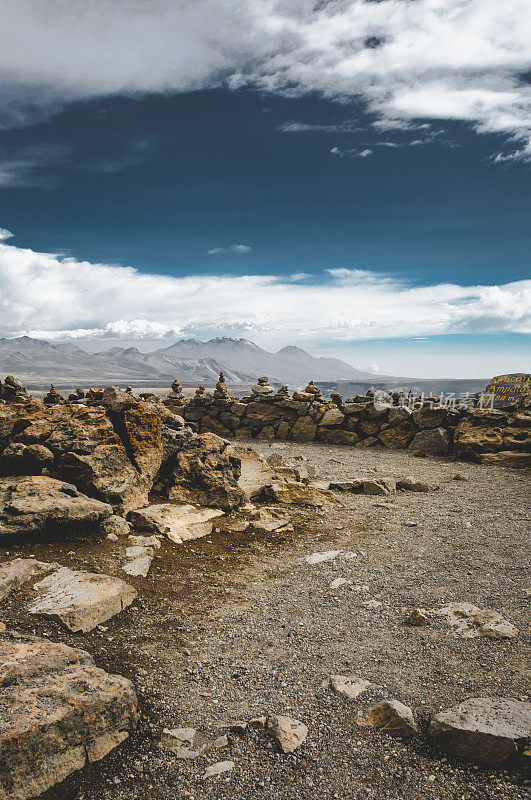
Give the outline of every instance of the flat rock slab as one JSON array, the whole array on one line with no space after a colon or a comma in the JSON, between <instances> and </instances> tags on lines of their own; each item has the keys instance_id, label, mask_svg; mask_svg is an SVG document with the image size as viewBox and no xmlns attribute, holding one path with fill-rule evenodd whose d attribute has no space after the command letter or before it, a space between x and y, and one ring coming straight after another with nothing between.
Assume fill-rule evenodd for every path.
<instances>
[{"instance_id":1,"label":"flat rock slab","mask_svg":"<svg viewBox=\"0 0 531 800\"><path fill-rule=\"evenodd\" d=\"M327 504L332 504L337 503L337 499L333 493L326 489L310 484L309 485L295 482L287 482L283 483L274 483L266 486L262 493L263 499L270 502L274 502L314 507L321 507Z\"/></svg>"},{"instance_id":2,"label":"flat rock slab","mask_svg":"<svg viewBox=\"0 0 531 800\"><path fill-rule=\"evenodd\" d=\"M135 529L155 533L164 534L174 542L179 544L186 541L209 535L212 531L214 519L223 516L224 512L220 509L210 508L197 508L193 505L161 504L154 504L131 512L130 519Z\"/></svg>"},{"instance_id":3,"label":"flat rock slab","mask_svg":"<svg viewBox=\"0 0 531 800\"><path fill-rule=\"evenodd\" d=\"M6 598L9 594L31 580L42 577L59 568L60 565L56 563L41 562L35 559L24 559L19 558L0 564L0 601Z\"/></svg>"},{"instance_id":4,"label":"flat rock slab","mask_svg":"<svg viewBox=\"0 0 531 800\"><path fill-rule=\"evenodd\" d=\"M432 617L442 617L452 629L455 635L465 638L485 637L490 638L515 638L518 634L518 629L511 623L503 618L498 612L488 609L482 609L468 602L454 602L440 608L431 609L427 614Z\"/></svg>"},{"instance_id":5,"label":"flat rock slab","mask_svg":"<svg viewBox=\"0 0 531 800\"><path fill-rule=\"evenodd\" d=\"M333 550L317 552L310 554L305 557L306 562L311 565L314 565L328 561L333 560L343 553L343 551L339 549L340 550Z\"/></svg>"},{"instance_id":6,"label":"flat rock slab","mask_svg":"<svg viewBox=\"0 0 531 800\"><path fill-rule=\"evenodd\" d=\"M36 584L34 588L40 595L30 609L30 613L41 615L58 620L73 632L87 632L114 616L132 603L137 594L134 588L121 579L105 575L72 570L64 566Z\"/></svg>"},{"instance_id":7,"label":"flat rock slab","mask_svg":"<svg viewBox=\"0 0 531 800\"><path fill-rule=\"evenodd\" d=\"M112 506L83 495L72 485L44 476L20 476L18 477L0 478L0 534L31 534L75 524L97 524L112 515Z\"/></svg>"},{"instance_id":8,"label":"flat rock slab","mask_svg":"<svg viewBox=\"0 0 531 800\"><path fill-rule=\"evenodd\" d=\"M200 732L192 728L183 728L169 729L165 728L162 733L160 744L162 748L171 751L177 758L184 759L194 759L206 752L212 747L212 741Z\"/></svg>"},{"instance_id":9,"label":"flat rock slab","mask_svg":"<svg viewBox=\"0 0 531 800\"><path fill-rule=\"evenodd\" d=\"M133 684L124 677L109 674L95 667L92 657L86 652L33 637L12 636L7 633L0 635L0 800L26 800L39 795L85 765L101 759L129 735L137 722L137 700Z\"/></svg>"},{"instance_id":10,"label":"flat rock slab","mask_svg":"<svg viewBox=\"0 0 531 800\"><path fill-rule=\"evenodd\" d=\"M153 559L153 555L145 554L147 555L141 555L127 562L122 566L122 570L129 575L135 577L147 577Z\"/></svg>"},{"instance_id":11,"label":"flat rock slab","mask_svg":"<svg viewBox=\"0 0 531 800\"><path fill-rule=\"evenodd\" d=\"M490 766L498 765L522 751L531 738L531 703L505 698L472 698L434 716L429 727L429 735L434 744L440 749L471 761Z\"/></svg>"}]
</instances>

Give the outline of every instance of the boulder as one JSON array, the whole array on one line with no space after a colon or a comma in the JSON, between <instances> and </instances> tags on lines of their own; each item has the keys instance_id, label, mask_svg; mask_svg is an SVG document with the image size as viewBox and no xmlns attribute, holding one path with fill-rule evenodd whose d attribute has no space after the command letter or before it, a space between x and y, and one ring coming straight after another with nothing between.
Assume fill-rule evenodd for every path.
<instances>
[{"instance_id":1,"label":"boulder","mask_svg":"<svg viewBox=\"0 0 531 800\"><path fill-rule=\"evenodd\" d=\"M263 490L262 499L268 502L274 502L316 507L322 507L323 505L337 502L336 498L330 491L306 484L284 482L286 483L274 483L269 485Z\"/></svg>"},{"instance_id":2,"label":"boulder","mask_svg":"<svg viewBox=\"0 0 531 800\"><path fill-rule=\"evenodd\" d=\"M75 484L82 492L111 504L122 511L146 503L148 492L151 488L154 475L160 467L162 455L161 425L159 412L147 404L140 404L121 411L112 411L101 406L57 405L49 408L28 406L25 417L12 420L13 426L11 441L25 445L44 445L53 455L53 462L46 465L53 476Z\"/></svg>"},{"instance_id":3,"label":"boulder","mask_svg":"<svg viewBox=\"0 0 531 800\"><path fill-rule=\"evenodd\" d=\"M17 558L7 562L0 563L0 601L6 598L12 591L17 589L33 579L40 578L59 568L60 565L56 563L41 562L33 558L25 559Z\"/></svg>"},{"instance_id":4,"label":"boulder","mask_svg":"<svg viewBox=\"0 0 531 800\"><path fill-rule=\"evenodd\" d=\"M504 451L500 451L502 452L481 454L476 458L481 464L496 465L514 468L525 468L531 466L531 453Z\"/></svg>"},{"instance_id":5,"label":"boulder","mask_svg":"<svg viewBox=\"0 0 531 800\"><path fill-rule=\"evenodd\" d=\"M125 678L107 673L95 667L93 659L87 652L29 636L6 634L0 635L0 800L27 800L44 792L89 762L98 761L124 740L135 727L137 720L137 701L133 684Z\"/></svg>"},{"instance_id":6,"label":"boulder","mask_svg":"<svg viewBox=\"0 0 531 800\"><path fill-rule=\"evenodd\" d=\"M416 425L420 428L427 429L445 427L448 416L448 411L446 407L433 407L425 406L412 412L412 417Z\"/></svg>"},{"instance_id":7,"label":"boulder","mask_svg":"<svg viewBox=\"0 0 531 800\"><path fill-rule=\"evenodd\" d=\"M174 441L175 450L167 459L156 482L162 482L165 486L164 494L172 501L183 503L194 503L206 506L215 506L228 511L245 503L246 499L245 493L238 484L241 472L241 462L238 456L232 455L227 441L211 433L199 434L189 434L177 437Z\"/></svg>"},{"instance_id":8,"label":"boulder","mask_svg":"<svg viewBox=\"0 0 531 800\"><path fill-rule=\"evenodd\" d=\"M430 739L439 749L465 759L491 767L498 766L522 750L531 737L531 703L508 698L485 697L469 699L449 709L436 714L431 721L428 732Z\"/></svg>"},{"instance_id":9,"label":"boulder","mask_svg":"<svg viewBox=\"0 0 531 800\"><path fill-rule=\"evenodd\" d=\"M363 493L370 495L381 495L379 496L394 494L396 493L396 482L393 478L380 477L376 477L373 479L363 481Z\"/></svg>"},{"instance_id":10,"label":"boulder","mask_svg":"<svg viewBox=\"0 0 531 800\"><path fill-rule=\"evenodd\" d=\"M399 738L408 739L418 734L418 727L413 716L412 710L397 700L387 700L371 708L364 715L361 711L357 719L357 724L362 727L377 727L382 729L391 735Z\"/></svg>"},{"instance_id":11,"label":"boulder","mask_svg":"<svg viewBox=\"0 0 531 800\"><path fill-rule=\"evenodd\" d=\"M339 429L324 429L319 426L317 434L319 441L339 445L355 445L360 441L360 436L354 431Z\"/></svg>"},{"instance_id":12,"label":"boulder","mask_svg":"<svg viewBox=\"0 0 531 800\"><path fill-rule=\"evenodd\" d=\"M410 420L412 411L409 407L405 406L394 406L389 408L388 415L388 420L391 425L394 425L400 422Z\"/></svg>"},{"instance_id":13,"label":"boulder","mask_svg":"<svg viewBox=\"0 0 531 800\"><path fill-rule=\"evenodd\" d=\"M306 741L308 730L307 726L298 720L283 715L269 717L266 724L266 729L269 734L283 753L292 753Z\"/></svg>"},{"instance_id":14,"label":"boulder","mask_svg":"<svg viewBox=\"0 0 531 800\"><path fill-rule=\"evenodd\" d=\"M211 533L214 519L223 517L224 513L221 509L207 508L197 508L188 504L181 505L173 504L155 504L130 512L130 522L136 530L165 535L174 542L179 544L186 541L203 537Z\"/></svg>"},{"instance_id":15,"label":"boulder","mask_svg":"<svg viewBox=\"0 0 531 800\"><path fill-rule=\"evenodd\" d=\"M448 455L450 442L448 433L442 426L437 428L425 429L418 432L414 437L409 446L409 450L416 451L423 453L435 455Z\"/></svg>"},{"instance_id":16,"label":"boulder","mask_svg":"<svg viewBox=\"0 0 531 800\"><path fill-rule=\"evenodd\" d=\"M407 447L414 434L414 427L406 419L392 426L380 431L378 435L379 440L387 447L391 449L401 449Z\"/></svg>"},{"instance_id":17,"label":"boulder","mask_svg":"<svg viewBox=\"0 0 531 800\"><path fill-rule=\"evenodd\" d=\"M478 409L467 413L456 428L454 439L454 451L456 456L465 460L480 461L483 454L504 452L521 452L527 455L531 449L531 426L512 425L507 413L499 410L482 410Z\"/></svg>"},{"instance_id":18,"label":"boulder","mask_svg":"<svg viewBox=\"0 0 531 800\"><path fill-rule=\"evenodd\" d=\"M30 609L30 613L58 620L73 632L87 632L116 615L131 604L136 597L136 589L120 579L105 575L72 570L62 567L33 586L38 596Z\"/></svg>"},{"instance_id":19,"label":"boulder","mask_svg":"<svg viewBox=\"0 0 531 800\"><path fill-rule=\"evenodd\" d=\"M316 423L308 416L300 416L293 425L288 435L288 439L296 441L313 441L315 438L317 427Z\"/></svg>"},{"instance_id":20,"label":"boulder","mask_svg":"<svg viewBox=\"0 0 531 800\"><path fill-rule=\"evenodd\" d=\"M399 478L396 485L397 489L416 492L425 492L437 490L439 485L424 482L409 476L403 478Z\"/></svg>"},{"instance_id":21,"label":"boulder","mask_svg":"<svg viewBox=\"0 0 531 800\"><path fill-rule=\"evenodd\" d=\"M341 425L346 417L340 410L337 406L332 406L326 411L320 420L319 424L324 427L337 426Z\"/></svg>"},{"instance_id":22,"label":"boulder","mask_svg":"<svg viewBox=\"0 0 531 800\"><path fill-rule=\"evenodd\" d=\"M56 479L43 476L21 476L0 479L0 534L34 534L74 525L96 525L112 514L111 506L83 495L74 488L74 495L68 485Z\"/></svg>"}]
</instances>

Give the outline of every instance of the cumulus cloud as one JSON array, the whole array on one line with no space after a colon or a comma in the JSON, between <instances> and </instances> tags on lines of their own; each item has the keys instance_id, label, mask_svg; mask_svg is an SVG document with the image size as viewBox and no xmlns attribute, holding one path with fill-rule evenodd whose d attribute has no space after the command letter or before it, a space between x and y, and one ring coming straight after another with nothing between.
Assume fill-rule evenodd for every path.
<instances>
[{"instance_id":1,"label":"cumulus cloud","mask_svg":"<svg viewBox=\"0 0 531 800\"><path fill-rule=\"evenodd\" d=\"M319 281L273 275L175 277L140 273L135 268L79 261L69 257L25 249L9 244L8 232L2 229L0 248L0 336L28 335L56 339L110 338L151 339L182 335L253 333L263 344L281 345L313 339L331 342L397 337L416 337L448 333L506 332L531 333L531 281L518 281L499 286L442 284L418 287L371 270L339 268L324 273Z\"/></svg>"},{"instance_id":2,"label":"cumulus cloud","mask_svg":"<svg viewBox=\"0 0 531 800\"><path fill-rule=\"evenodd\" d=\"M314 92L340 102L360 97L385 129L406 127L417 120L456 120L470 123L481 133L501 134L515 143L511 151L514 159L531 159L531 85L521 77L531 69L530 45L531 5L528 0L383 0L376 2L361 0L236 0L184 0L178 3L156 0L150 2L63 0L3 0L0 10L0 121L6 126L29 124L61 109L68 102L120 94L136 96L153 92L167 94L220 86L254 87L267 92L296 96Z\"/></svg>"},{"instance_id":3,"label":"cumulus cloud","mask_svg":"<svg viewBox=\"0 0 531 800\"><path fill-rule=\"evenodd\" d=\"M226 247L216 247L208 250L207 253L209 255L218 255L230 253L245 254L251 251L251 246L243 244L233 244Z\"/></svg>"}]
</instances>

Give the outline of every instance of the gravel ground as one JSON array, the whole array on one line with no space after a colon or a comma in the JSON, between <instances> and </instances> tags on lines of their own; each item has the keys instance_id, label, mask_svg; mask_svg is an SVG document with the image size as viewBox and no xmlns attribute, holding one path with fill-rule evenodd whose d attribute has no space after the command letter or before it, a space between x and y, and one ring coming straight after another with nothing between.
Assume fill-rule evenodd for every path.
<instances>
[{"instance_id":1,"label":"gravel ground","mask_svg":"<svg viewBox=\"0 0 531 800\"><path fill-rule=\"evenodd\" d=\"M438 710L472 696L494 695L528 699L529 644L526 608L529 593L526 539L529 528L529 473L431 458L415 459L408 452L297 444L252 443L260 452L306 457L325 479L343 480L378 475L410 476L440 484L438 491L426 493L401 492L391 497L343 495L339 504L320 511L298 509L292 513L295 532L266 537L216 535L178 547L164 542L146 579L130 579L139 588L139 599L125 612L90 634L69 634L53 623L28 617L22 592L3 603L2 618L10 627L42 634L92 652L99 666L134 679L143 711L137 734L102 761L47 792L45 800L160 800L218 798L429 800L522 800L529 796L529 781L513 770L488 770L447 758L429 747L424 733L429 717ZM192 761L180 761L157 745L163 727L192 726L219 736L221 724L266 713L288 714L304 722L309 728L308 742L292 755L279 754L261 730L229 735L229 746ZM517 640L460 639L439 621L418 629L403 624L408 610L461 600L498 611L521 630ZM10 548L11 553L119 575L123 545L87 535L67 540L33 542ZM385 698L395 698L412 707L423 734L407 743L356 725L356 713ZM357 675L371 681L372 687L353 702L333 694L324 684L335 673ZM229 759L236 763L232 774L202 780L207 765ZM337 559L311 566L304 558L313 552L342 549ZM332 591L329 584L338 576L353 582ZM459 471L468 481L451 480Z\"/></svg>"}]
</instances>

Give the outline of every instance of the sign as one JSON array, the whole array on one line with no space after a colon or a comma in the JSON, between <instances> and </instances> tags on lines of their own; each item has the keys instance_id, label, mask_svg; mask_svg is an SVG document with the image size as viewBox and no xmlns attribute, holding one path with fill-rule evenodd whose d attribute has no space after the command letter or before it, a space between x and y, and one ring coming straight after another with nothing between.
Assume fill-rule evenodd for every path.
<instances>
[{"instance_id":1,"label":"sign","mask_svg":"<svg viewBox=\"0 0 531 800\"><path fill-rule=\"evenodd\" d=\"M521 402L527 394L531 394L531 375L523 373L516 373L514 374L507 374L494 377L487 386L485 392L494 394L494 407L501 407Z\"/></svg>"}]
</instances>

